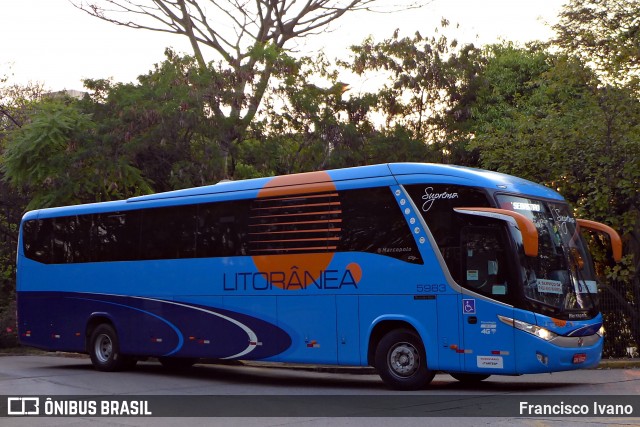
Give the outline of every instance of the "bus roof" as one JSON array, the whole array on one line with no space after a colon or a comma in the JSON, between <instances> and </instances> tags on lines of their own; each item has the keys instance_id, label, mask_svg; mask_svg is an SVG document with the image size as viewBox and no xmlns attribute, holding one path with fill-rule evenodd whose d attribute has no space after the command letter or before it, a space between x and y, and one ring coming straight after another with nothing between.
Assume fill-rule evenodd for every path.
<instances>
[{"instance_id":1,"label":"bus roof","mask_svg":"<svg viewBox=\"0 0 640 427\"><path fill-rule=\"evenodd\" d=\"M441 176L443 182L456 178L462 181L467 181L467 185L477 186L489 189L503 190L504 192L515 193L540 198L559 200L565 199L557 192L549 188L537 183L511 175L480 169L452 165L421 163L393 163L388 165L393 175L400 179L401 176L425 174L432 176Z\"/></svg>"},{"instance_id":2,"label":"bus roof","mask_svg":"<svg viewBox=\"0 0 640 427\"><path fill-rule=\"evenodd\" d=\"M491 171L465 167L439 164L419 163L390 163L376 165L330 170L323 174L311 173L296 174L290 176L299 178L303 182L330 182L342 182L352 180L361 180L373 178L394 177L401 183L409 179L415 182L428 176L437 180L433 183L456 183L499 190L542 198L562 200L562 196L547 187L513 176ZM26 213L24 219L33 219L41 214L51 217L74 213L84 213L132 209L138 202L148 202L172 199L184 199L212 195L220 195L238 192L255 191L263 189L274 177L267 177L236 181L223 181L216 184L186 189L134 197L125 200L47 209Z\"/></svg>"}]
</instances>

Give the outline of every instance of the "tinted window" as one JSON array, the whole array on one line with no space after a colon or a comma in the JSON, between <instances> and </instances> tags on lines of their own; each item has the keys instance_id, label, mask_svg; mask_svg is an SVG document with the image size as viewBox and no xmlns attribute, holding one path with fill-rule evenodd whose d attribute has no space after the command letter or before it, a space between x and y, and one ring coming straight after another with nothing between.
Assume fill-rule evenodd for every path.
<instances>
[{"instance_id":1,"label":"tinted window","mask_svg":"<svg viewBox=\"0 0 640 427\"><path fill-rule=\"evenodd\" d=\"M391 191L388 187L340 192L340 198L343 221L342 237L340 241L338 251L357 251L374 253L391 257L414 263L422 263L422 259L410 229Z\"/></svg>"},{"instance_id":2,"label":"tinted window","mask_svg":"<svg viewBox=\"0 0 640 427\"><path fill-rule=\"evenodd\" d=\"M389 187L295 195L282 197L214 203L64 217L25 222L23 236L26 257L40 262L53 263L99 262L162 259L330 252L368 252L391 257L413 263L423 263L409 227Z\"/></svg>"},{"instance_id":3,"label":"tinted window","mask_svg":"<svg viewBox=\"0 0 640 427\"><path fill-rule=\"evenodd\" d=\"M424 218L448 267L453 278L459 283L464 283L464 278L460 273L461 253L460 232L465 226L470 225L470 219L468 215L457 214L452 210L457 207L489 207L490 205L487 197L483 191L474 188L454 185L418 184L405 187Z\"/></svg>"},{"instance_id":4,"label":"tinted window","mask_svg":"<svg viewBox=\"0 0 640 427\"><path fill-rule=\"evenodd\" d=\"M51 220L52 231L51 229L51 263L64 263L85 262L90 261L91 251L90 229L91 221L90 217L86 216L73 216L57 218Z\"/></svg>"},{"instance_id":5,"label":"tinted window","mask_svg":"<svg viewBox=\"0 0 640 427\"><path fill-rule=\"evenodd\" d=\"M463 228L461 232L462 240L462 251L464 255L461 260L461 284L477 292L499 299L508 299L510 292L509 280L510 275L506 252L508 246L504 229L497 223L495 227L475 227L471 226Z\"/></svg>"},{"instance_id":6,"label":"tinted window","mask_svg":"<svg viewBox=\"0 0 640 427\"><path fill-rule=\"evenodd\" d=\"M255 255L331 252L336 251L342 230L342 211L340 198L337 192L305 194L273 198L257 199L252 203L250 217L249 230L250 252Z\"/></svg>"},{"instance_id":7,"label":"tinted window","mask_svg":"<svg viewBox=\"0 0 640 427\"><path fill-rule=\"evenodd\" d=\"M249 207L249 201L240 201L203 204L198 206L196 241L197 257L216 257L248 255L247 228L247 219Z\"/></svg>"},{"instance_id":8,"label":"tinted window","mask_svg":"<svg viewBox=\"0 0 640 427\"><path fill-rule=\"evenodd\" d=\"M43 220L36 220L26 221L23 227L24 250L27 257L43 263L69 263L89 261L91 244L87 217L70 216Z\"/></svg>"},{"instance_id":9,"label":"tinted window","mask_svg":"<svg viewBox=\"0 0 640 427\"><path fill-rule=\"evenodd\" d=\"M195 256L196 240L196 206L178 206L176 207L149 209L142 211L142 216L139 259L166 259L189 258Z\"/></svg>"},{"instance_id":10,"label":"tinted window","mask_svg":"<svg viewBox=\"0 0 640 427\"><path fill-rule=\"evenodd\" d=\"M30 220L23 223L23 237L24 251L27 258L43 263L50 263L51 259L51 248L52 226L53 224L51 220Z\"/></svg>"},{"instance_id":11,"label":"tinted window","mask_svg":"<svg viewBox=\"0 0 640 427\"><path fill-rule=\"evenodd\" d=\"M252 203L249 221L249 240L250 254L255 255L331 252L368 252L391 257L414 263L422 263L421 257L407 223L389 187L374 188L321 193L290 195L281 197L257 199Z\"/></svg>"},{"instance_id":12,"label":"tinted window","mask_svg":"<svg viewBox=\"0 0 640 427\"><path fill-rule=\"evenodd\" d=\"M439 248L453 279L462 286L500 301L512 303L514 296L514 285L517 281L509 261L510 240L504 222L494 219L456 213L453 208L462 207L490 207L489 199L482 190L462 186L444 185L413 185L406 188L421 212Z\"/></svg>"},{"instance_id":13,"label":"tinted window","mask_svg":"<svg viewBox=\"0 0 640 427\"><path fill-rule=\"evenodd\" d=\"M93 221L92 231L93 231L96 244L94 245L95 255L94 261L128 261L138 259L138 246L140 230L140 211L129 211L127 212L117 212L92 215Z\"/></svg>"}]
</instances>

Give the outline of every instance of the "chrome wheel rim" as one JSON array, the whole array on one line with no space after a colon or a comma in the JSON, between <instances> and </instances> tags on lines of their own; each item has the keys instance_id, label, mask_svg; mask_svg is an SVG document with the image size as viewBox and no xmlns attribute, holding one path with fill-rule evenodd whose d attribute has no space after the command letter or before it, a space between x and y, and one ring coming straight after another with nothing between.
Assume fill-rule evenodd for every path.
<instances>
[{"instance_id":1,"label":"chrome wheel rim","mask_svg":"<svg viewBox=\"0 0 640 427\"><path fill-rule=\"evenodd\" d=\"M94 352L99 362L104 363L108 362L112 354L113 350L113 343L110 337L106 334L102 334L96 339L94 347Z\"/></svg>"},{"instance_id":2,"label":"chrome wheel rim","mask_svg":"<svg viewBox=\"0 0 640 427\"><path fill-rule=\"evenodd\" d=\"M391 348L388 354L388 364L392 373L396 376L402 378L407 378L412 376L418 371L420 364L420 360L418 351L414 345L404 342L398 344Z\"/></svg>"}]
</instances>

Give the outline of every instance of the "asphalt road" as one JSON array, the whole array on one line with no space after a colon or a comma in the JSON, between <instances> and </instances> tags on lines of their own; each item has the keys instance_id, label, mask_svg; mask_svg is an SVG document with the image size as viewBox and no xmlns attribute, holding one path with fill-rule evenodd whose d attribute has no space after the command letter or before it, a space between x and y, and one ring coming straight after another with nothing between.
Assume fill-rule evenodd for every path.
<instances>
[{"instance_id":1,"label":"asphalt road","mask_svg":"<svg viewBox=\"0 0 640 427\"><path fill-rule=\"evenodd\" d=\"M0 417L0 426L165 426L217 425L224 426L368 426L500 426L523 425L529 426L600 425L632 426L640 424L640 369L605 369L510 377L493 376L481 384L464 385L445 374L438 374L428 388L414 392L396 392L388 390L377 376L366 370L328 370L314 371L277 367L221 365L197 365L188 371L170 372L152 361L140 363L133 372L107 373L94 371L87 357L42 356L0 356L0 409L5 404ZM49 397L58 402L96 399L98 414L103 400L124 400L129 414L135 414L133 401L149 401L152 417L92 417L91 413L74 417L24 416L7 417L8 397L39 396L41 401ZM552 410L583 412L568 417L534 413L545 405ZM627 412L596 416L597 408ZM159 413L180 416L194 414L208 416L174 418L158 417ZM58 414L68 414L70 406L57 406ZM44 411L44 402L40 402L40 409Z\"/></svg>"}]
</instances>

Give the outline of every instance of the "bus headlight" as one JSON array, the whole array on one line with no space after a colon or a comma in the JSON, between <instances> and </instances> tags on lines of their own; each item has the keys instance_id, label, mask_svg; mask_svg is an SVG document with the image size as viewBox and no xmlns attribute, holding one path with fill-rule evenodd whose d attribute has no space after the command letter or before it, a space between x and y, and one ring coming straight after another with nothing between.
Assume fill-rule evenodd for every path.
<instances>
[{"instance_id":1,"label":"bus headlight","mask_svg":"<svg viewBox=\"0 0 640 427\"><path fill-rule=\"evenodd\" d=\"M601 326L599 330L598 329L597 333L600 337L604 337L605 331L604 325L602 326Z\"/></svg>"},{"instance_id":2,"label":"bus headlight","mask_svg":"<svg viewBox=\"0 0 640 427\"><path fill-rule=\"evenodd\" d=\"M503 316L498 315L499 320L506 324L518 329L536 336L546 341L550 341L559 335L552 332L547 329L521 321L510 318Z\"/></svg>"}]
</instances>

